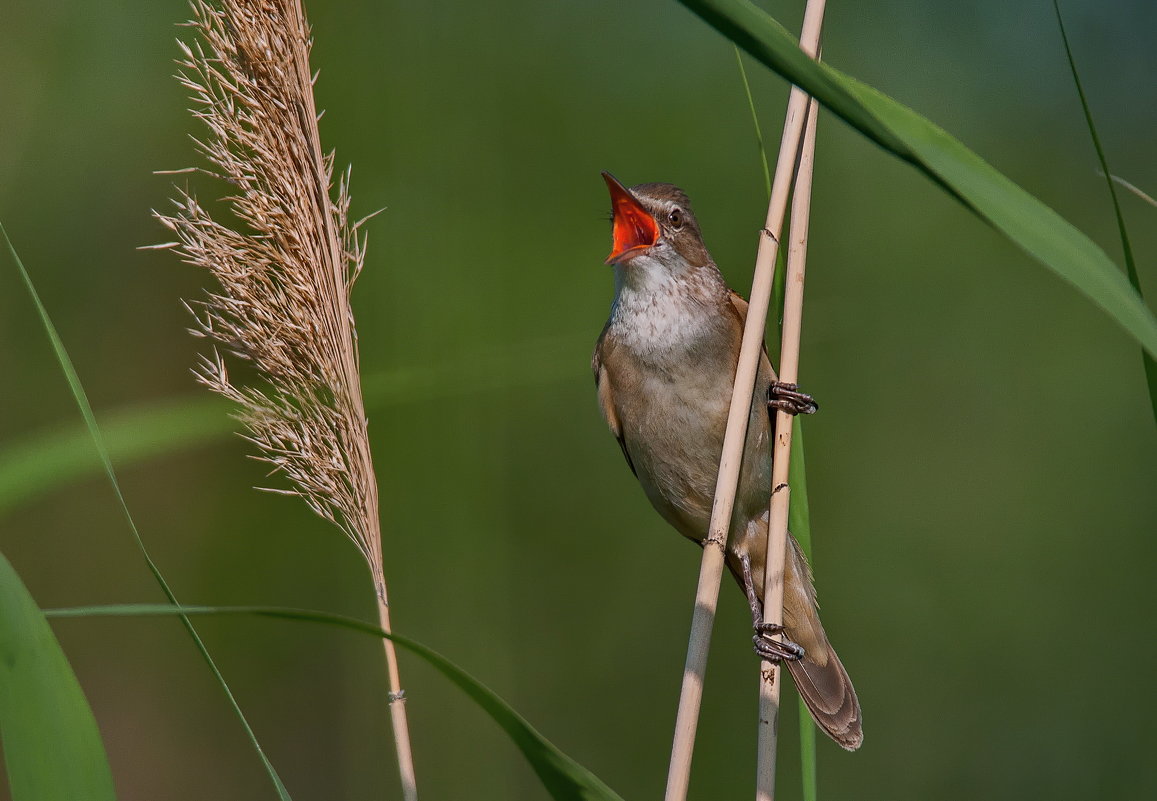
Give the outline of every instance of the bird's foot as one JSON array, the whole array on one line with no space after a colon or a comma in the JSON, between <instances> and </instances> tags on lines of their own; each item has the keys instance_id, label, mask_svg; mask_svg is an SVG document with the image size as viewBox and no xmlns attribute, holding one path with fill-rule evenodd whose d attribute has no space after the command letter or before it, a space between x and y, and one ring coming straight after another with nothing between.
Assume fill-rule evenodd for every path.
<instances>
[{"instance_id":1,"label":"bird's foot","mask_svg":"<svg viewBox=\"0 0 1157 801\"><path fill-rule=\"evenodd\" d=\"M771 383L768 393L768 407L793 415L800 414L811 414L818 411L818 405L812 396L800 391L797 384L776 381Z\"/></svg>"},{"instance_id":2,"label":"bird's foot","mask_svg":"<svg viewBox=\"0 0 1157 801\"><path fill-rule=\"evenodd\" d=\"M751 608L754 634L753 643L755 652L760 658L769 662L796 661L803 658L805 652L802 646L783 637L784 625L763 622L763 607L756 594L749 557L745 554L740 557L743 571L744 588ZM782 639L775 639L778 635Z\"/></svg>"},{"instance_id":3,"label":"bird's foot","mask_svg":"<svg viewBox=\"0 0 1157 801\"><path fill-rule=\"evenodd\" d=\"M756 626L756 633L753 637L753 643L755 652L761 659L775 663L783 661L797 661L803 658L804 654L803 647L787 639L773 639L774 635L782 633L784 627L773 624L762 624L762 626L774 627L774 631L770 629L761 632L761 626Z\"/></svg>"}]
</instances>

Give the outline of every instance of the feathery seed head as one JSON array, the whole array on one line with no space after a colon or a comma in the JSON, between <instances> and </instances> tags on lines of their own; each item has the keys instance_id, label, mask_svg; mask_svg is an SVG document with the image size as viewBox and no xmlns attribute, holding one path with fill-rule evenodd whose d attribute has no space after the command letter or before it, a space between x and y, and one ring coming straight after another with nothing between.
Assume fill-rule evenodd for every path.
<instances>
[{"instance_id":1,"label":"feathery seed head","mask_svg":"<svg viewBox=\"0 0 1157 801\"><path fill-rule=\"evenodd\" d=\"M260 457L287 478L293 489L274 491L301 496L314 511L346 531L378 575L381 569L377 490L369 448L349 294L363 264L365 243L349 220L348 172L342 176L333 200L333 156L321 152L308 58L311 37L298 3L288 0L224 0L219 9L202 0L193 0L190 24L199 40L181 44L180 81L190 94L194 114L208 129L196 146L212 165L207 172L230 184L229 205L237 223L235 228L218 221L188 192L177 189L174 213L155 215L178 239L170 245L185 262L209 270L219 287L187 305L195 319L193 334L211 339L222 351L249 362L265 382L259 387L233 385L219 349L202 358L194 371L201 384L239 404L239 414Z\"/></svg>"}]
</instances>

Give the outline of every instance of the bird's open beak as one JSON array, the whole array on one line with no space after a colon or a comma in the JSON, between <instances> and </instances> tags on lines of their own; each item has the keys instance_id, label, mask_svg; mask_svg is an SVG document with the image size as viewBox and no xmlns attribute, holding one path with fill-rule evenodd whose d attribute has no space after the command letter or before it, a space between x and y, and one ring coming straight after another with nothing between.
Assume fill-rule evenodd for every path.
<instances>
[{"instance_id":1,"label":"bird's open beak","mask_svg":"<svg viewBox=\"0 0 1157 801\"><path fill-rule=\"evenodd\" d=\"M606 260L606 264L613 264L629 253L651 247L655 244L659 236L659 228L652 216L629 191L610 173L603 171L602 175L607 185L611 197L613 212L613 248Z\"/></svg>"}]
</instances>

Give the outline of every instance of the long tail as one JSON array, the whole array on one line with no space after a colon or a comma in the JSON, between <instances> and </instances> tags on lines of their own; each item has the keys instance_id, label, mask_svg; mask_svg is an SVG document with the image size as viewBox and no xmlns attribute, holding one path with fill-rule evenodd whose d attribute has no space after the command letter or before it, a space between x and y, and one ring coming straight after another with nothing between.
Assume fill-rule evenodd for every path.
<instances>
[{"instance_id":1,"label":"long tail","mask_svg":"<svg viewBox=\"0 0 1157 801\"><path fill-rule=\"evenodd\" d=\"M784 614L785 636L803 647L806 655L800 660L785 662L801 695L817 725L842 747L848 750L858 750L863 740L861 708L850 678L828 640L819 618L811 572L806 560L794 538L789 536L789 552L785 570ZM756 591L762 597L763 583L761 554L752 554L756 575Z\"/></svg>"},{"instance_id":2,"label":"long tail","mask_svg":"<svg viewBox=\"0 0 1157 801\"><path fill-rule=\"evenodd\" d=\"M786 662L797 688L816 722L834 741L847 750L857 750L863 742L862 719L860 705L849 676L827 638L819 618L810 568L794 537L789 537L790 544L786 570L784 619L786 637L804 646L805 654L801 660Z\"/></svg>"}]
</instances>

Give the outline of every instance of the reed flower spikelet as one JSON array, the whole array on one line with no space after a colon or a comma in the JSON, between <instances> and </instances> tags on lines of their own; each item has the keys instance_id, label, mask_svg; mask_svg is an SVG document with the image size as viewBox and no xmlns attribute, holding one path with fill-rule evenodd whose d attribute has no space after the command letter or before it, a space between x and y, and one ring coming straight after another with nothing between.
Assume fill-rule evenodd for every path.
<instances>
[{"instance_id":1,"label":"reed flower spikelet","mask_svg":"<svg viewBox=\"0 0 1157 801\"><path fill-rule=\"evenodd\" d=\"M187 305L195 318L193 333L215 343L194 371L202 384L234 401L259 458L288 480L290 488L271 491L300 496L316 513L340 527L365 557L373 577L382 627L390 631L381 549L378 493L367 430L350 293L364 262L365 241L349 218L348 170L332 196L334 159L321 150L309 57L311 35L299 0L224 0L218 5L192 0L194 43L183 43L178 78L191 95L193 115L205 124L208 134L194 141L212 166L208 172L231 185L228 201L235 227L217 220L189 191L177 189L174 213L155 215L177 238L168 244L185 262L210 271L219 287ZM407 800L416 797L404 710L392 642L385 641L392 715ZM250 364L262 381L260 387L233 384L222 351Z\"/></svg>"}]
</instances>

